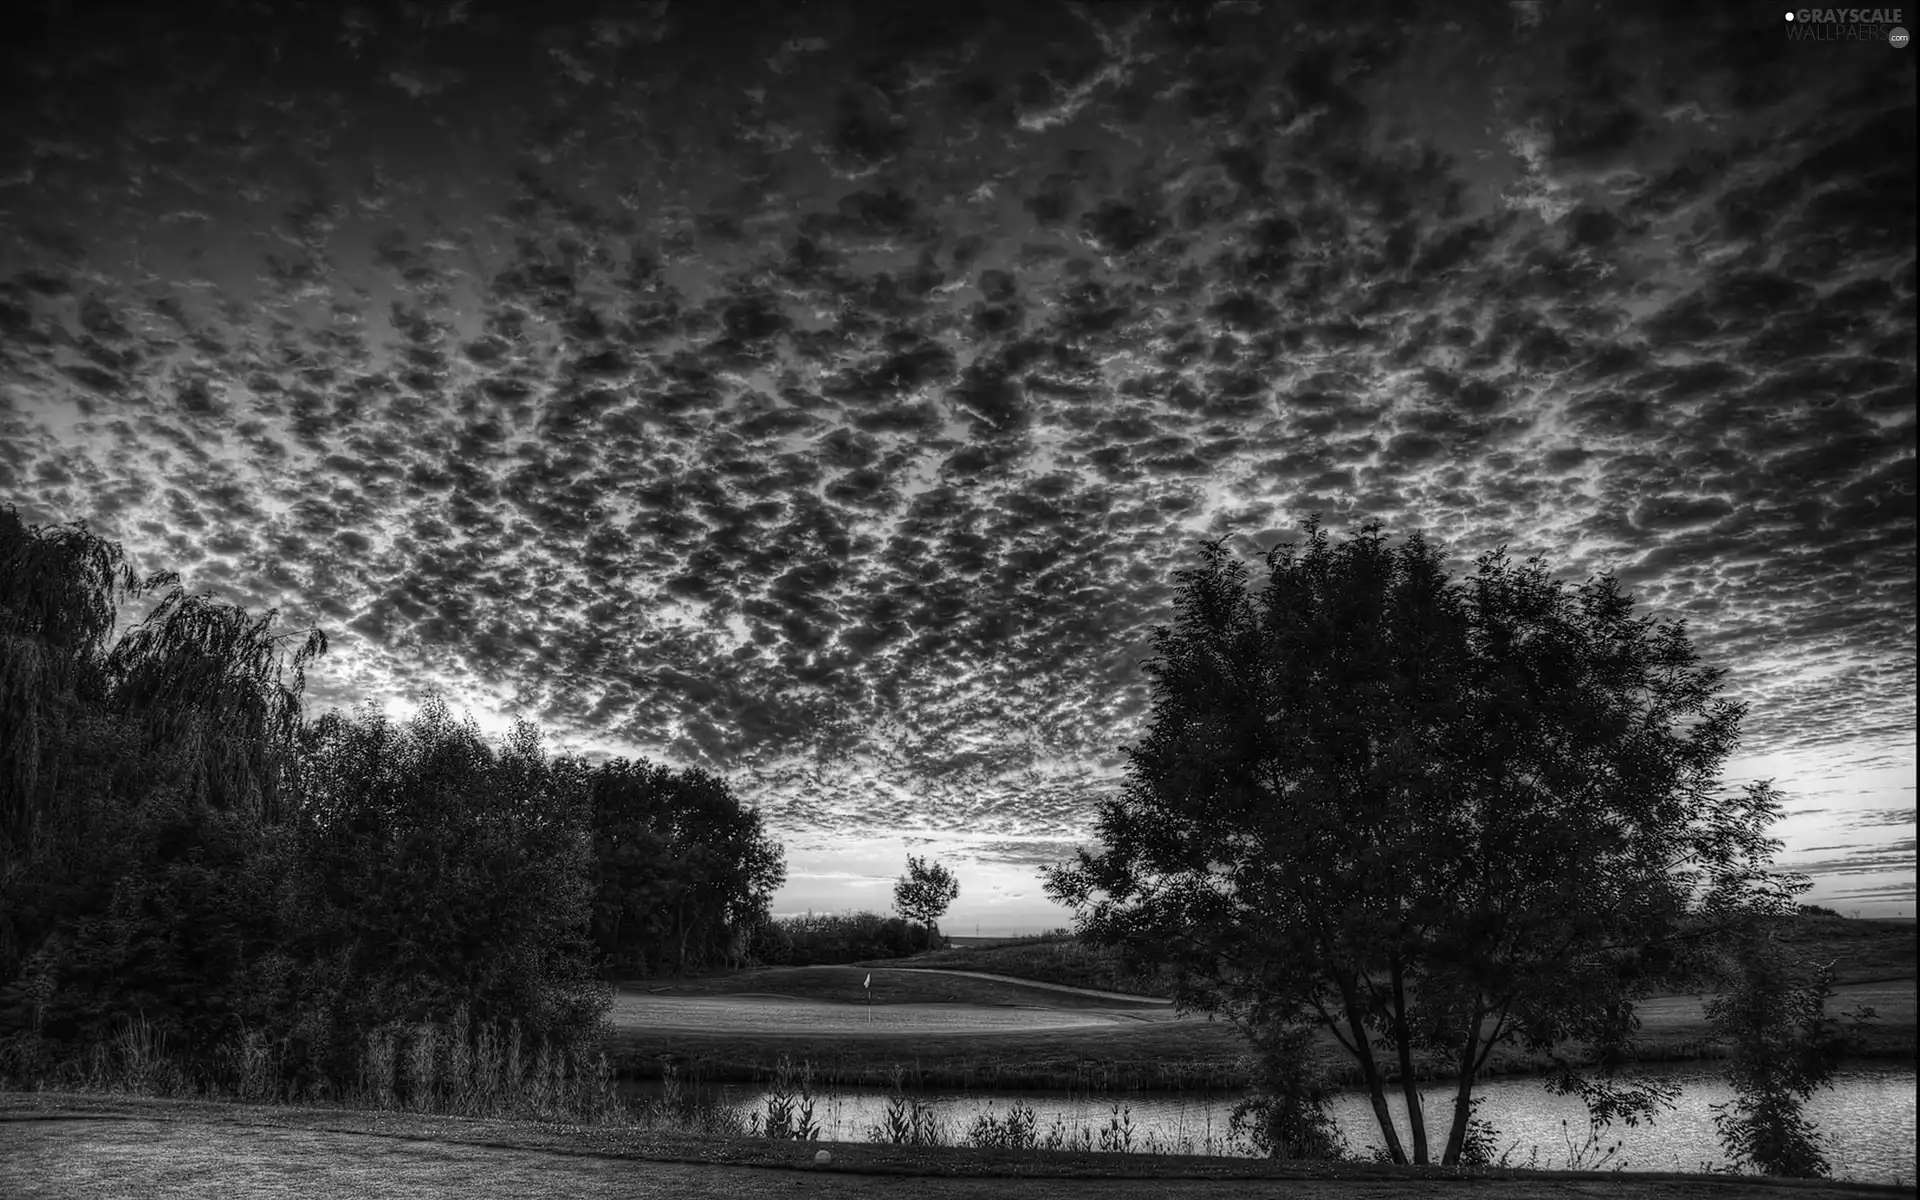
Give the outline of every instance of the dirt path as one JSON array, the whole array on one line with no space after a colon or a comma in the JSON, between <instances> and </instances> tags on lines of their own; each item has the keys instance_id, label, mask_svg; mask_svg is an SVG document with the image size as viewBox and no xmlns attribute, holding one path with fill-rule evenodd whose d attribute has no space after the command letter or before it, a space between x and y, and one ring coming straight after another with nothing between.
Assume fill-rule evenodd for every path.
<instances>
[{"instance_id":1,"label":"dirt path","mask_svg":"<svg viewBox=\"0 0 1920 1200\"><path fill-rule=\"evenodd\" d=\"M0 1194L15 1200L88 1200L240 1196L284 1200L348 1196L424 1200L441 1197L481 1200L542 1196L724 1200L804 1196L892 1197L909 1188L918 1200L981 1200L1013 1194L1038 1200L1286 1197L1295 1200L1388 1200L1432 1196L1501 1200L1607 1197L1616 1200L1679 1200L1683 1197L1794 1197L1804 1200L1912 1194L1889 1188L1768 1184L1753 1180L1639 1180L1629 1176L1522 1180L966 1178L847 1173L860 1160L856 1147L840 1153L841 1166L785 1168L647 1161L605 1153L501 1144L497 1123L445 1121L444 1137L423 1136L417 1128L402 1135L215 1120L19 1113L0 1115Z\"/></svg>"}]
</instances>

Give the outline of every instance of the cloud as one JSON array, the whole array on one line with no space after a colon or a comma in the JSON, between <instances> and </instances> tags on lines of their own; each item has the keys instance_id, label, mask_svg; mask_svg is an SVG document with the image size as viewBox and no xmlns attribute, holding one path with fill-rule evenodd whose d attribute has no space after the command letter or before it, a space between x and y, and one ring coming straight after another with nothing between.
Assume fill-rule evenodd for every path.
<instances>
[{"instance_id":1,"label":"cloud","mask_svg":"<svg viewBox=\"0 0 1920 1200\"><path fill-rule=\"evenodd\" d=\"M320 705L431 681L536 717L564 744L706 764L734 776L788 834L976 830L1010 863L1084 835L1146 713L1139 661L1199 537L1228 532L1271 546L1318 510L1340 526L1375 514L1439 538L1463 565L1484 548L1549 552L1570 577L1615 568L1655 612L1685 616L1706 659L1729 665L1752 748L1893 746L1913 724L1915 268L1910 98L1893 59L1828 71L1737 48L1738 22L1706 12L1647 28L1620 14L1606 30L1538 5L1405 29L1368 21L1305 47L1258 5L1118 18L1049 5L994 23L966 6L863 23L820 6L770 10L750 28L674 12L633 24L513 30L481 19L338 42L338 25L235 21L205 46L177 39L152 71L61 44L8 50L28 87L11 109L0 196L21 246L0 287L0 494L42 521L83 517L196 585L342 634L310 680ZM275 43L312 51L299 78L274 65ZM129 127L105 131L88 97L110 97ZM135 20L105 38L166 37ZM218 104L196 82L219 66Z\"/></svg>"}]
</instances>

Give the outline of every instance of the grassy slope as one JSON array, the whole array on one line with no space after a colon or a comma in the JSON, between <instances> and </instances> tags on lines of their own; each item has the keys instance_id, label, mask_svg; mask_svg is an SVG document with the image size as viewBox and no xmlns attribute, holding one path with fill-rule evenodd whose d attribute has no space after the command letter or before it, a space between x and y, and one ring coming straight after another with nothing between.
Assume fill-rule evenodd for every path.
<instances>
[{"instance_id":1,"label":"grassy slope","mask_svg":"<svg viewBox=\"0 0 1920 1200\"><path fill-rule=\"evenodd\" d=\"M1693 1196L1835 1198L1911 1195L1911 1188L1657 1173L1471 1172L1365 1164L1293 1164L1245 1159L1063 1153L837 1144L828 1168L811 1164L817 1144L401 1114L92 1096L0 1093L0 1193L63 1199L112 1194L182 1197L211 1194L460 1196L462 1200L558 1193L587 1198L646 1195L749 1198L828 1188L836 1195L897 1196L905 1176L916 1196L932 1200L1018 1195L1043 1199L1271 1196L1277 1185L1298 1200L1385 1200L1432 1195L1452 1182L1494 1199L1604 1195L1622 1200L1667 1200ZM653 1164L641 1173L627 1165L636 1159ZM808 1183L803 1172L837 1177Z\"/></svg>"},{"instance_id":2,"label":"grassy slope","mask_svg":"<svg viewBox=\"0 0 1920 1200\"><path fill-rule=\"evenodd\" d=\"M959 947L923 953L905 961L905 965L978 971L1092 989L1164 997L1171 994L1162 981L1145 979L1126 972L1113 952L1092 948L1071 939L1048 939L981 947Z\"/></svg>"},{"instance_id":3,"label":"grassy slope","mask_svg":"<svg viewBox=\"0 0 1920 1200\"><path fill-rule=\"evenodd\" d=\"M1920 930L1914 923L1803 916L1783 925L1782 936L1786 943L1812 961L1836 963L1836 977L1842 984L1916 978L1916 951Z\"/></svg>"},{"instance_id":4,"label":"grassy slope","mask_svg":"<svg viewBox=\"0 0 1920 1200\"><path fill-rule=\"evenodd\" d=\"M1121 968L1115 953L1087 947L1071 940L1050 938L992 946L955 948L920 954L904 962L917 967L945 967L994 973L1088 988L1162 996L1170 994L1162 981L1131 976ZM1914 923L1803 916L1782 925L1780 934L1788 946L1811 961L1835 962L1838 982L1849 983L1916 978L1916 927Z\"/></svg>"},{"instance_id":5,"label":"grassy slope","mask_svg":"<svg viewBox=\"0 0 1920 1200\"><path fill-rule=\"evenodd\" d=\"M1049 1008L1132 1009L1164 1012L1166 1005L1147 1000L1131 1002L1102 999L1004 981L978 979L969 976L934 974L875 964L871 966L778 967L727 975L633 982L628 989L670 995L735 995L759 993L862 1005L869 999L865 981L870 976L874 1003L960 1003L993 1006L1035 1005ZM906 961L916 968L930 965L924 956Z\"/></svg>"},{"instance_id":6,"label":"grassy slope","mask_svg":"<svg viewBox=\"0 0 1920 1200\"><path fill-rule=\"evenodd\" d=\"M1231 1025L1197 1018L1081 1031L901 1037L771 1034L743 1028L703 1033L627 1028L618 1031L608 1047L621 1074L652 1078L670 1061L684 1079L751 1080L768 1078L782 1054L811 1063L822 1082L846 1085L884 1085L897 1064L915 1081L930 1087L1199 1090L1243 1085L1243 1042ZM872 971L877 1004L939 1001L1123 1009L1125 1004L960 976L944 978L893 970L898 966L959 968L1103 990L1150 992L1153 988L1123 974L1111 956L1068 941L1054 940L933 952L897 962L845 967L780 968L693 980L656 981L628 986L699 995L768 993L863 1004L862 979ZM1911 1057L1915 1054L1914 925L1805 916L1791 923L1784 936L1811 960L1836 962L1843 985L1836 1012L1864 1003L1876 1009L1880 1019L1857 1046L1864 1057ZM1644 1005L1641 1054L1652 1061L1699 1058L1709 1033L1696 999L1676 997ZM1538 1070L1545 1062L1503 1047L1488 1068L1495 1074ZM1321 1050L1336 1079L1349 1083L1353 1067L1329 1039Z\"/></svg>"}]
</instances>

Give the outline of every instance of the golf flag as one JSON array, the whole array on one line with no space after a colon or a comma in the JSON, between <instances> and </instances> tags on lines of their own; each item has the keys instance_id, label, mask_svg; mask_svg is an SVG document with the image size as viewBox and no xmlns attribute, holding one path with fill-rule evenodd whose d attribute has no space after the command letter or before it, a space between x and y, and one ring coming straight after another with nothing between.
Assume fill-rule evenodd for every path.
<instances>
[{"instance_id":1,"label":"golf flag","mask_svg":"<svg viewBox=\"0 0 1920 1200\"><path fill-rule=\"evenodd\" d=\"M871 974L868 973L863 983L863 987L864 987L870 990L871 980Z\"/></svg>"}]
</instances>

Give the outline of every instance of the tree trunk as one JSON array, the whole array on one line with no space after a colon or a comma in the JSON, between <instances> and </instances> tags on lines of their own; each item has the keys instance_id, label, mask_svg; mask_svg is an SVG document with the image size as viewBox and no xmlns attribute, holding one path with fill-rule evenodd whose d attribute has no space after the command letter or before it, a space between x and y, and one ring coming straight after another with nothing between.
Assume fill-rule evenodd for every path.
<instances>
[{"instance_id":1,"label":"tree trunk","mask_svg":"<svg viewBox=\"0 0 1920 1200\"><path fill-rule=\"evenodd\" d=\"M1462 1152L1471 1108L1471 1096L1476 1060L1485 1014L1480 1002L1476 1001L1473 1020L1462 1045L1454 1112L1448 1139L1444 1152L1442 1166L1457 1166Z\"/></svg>"},{"instance_id":2,"label":"tree trunk","mask_svg":"<svg viewBox=\"0 0 1920 1200\"><path fill-rule=\"evenodd\" d=\"M1422 1103L1414 1072L1410 1040L1406 1020L1406 1004L1403 965L1396 954L1391 963L1392 983L1394 994L1394 1030L1403 1095L1407 1105L1415 1163L1423 1165L1430 1162Z\"/></svg>"},{"instance_id":3,"label":"tree trunk","mask_svg":"<svg viewBox=\"0 0 1920 1200\"><path fill-rule=\"evenodd\" d=\"M1407 1156L1400 1140L1384 1096L1384 1084L1374 1059L1359 1005L1357 993L1353 980L1348 974L1340 973L1338 980L1356 1054L1359 1060L1376 1118L1382 1130L1391 1159L1396 1164L1407 1164Z\"/></svg>"}]
</instances>

